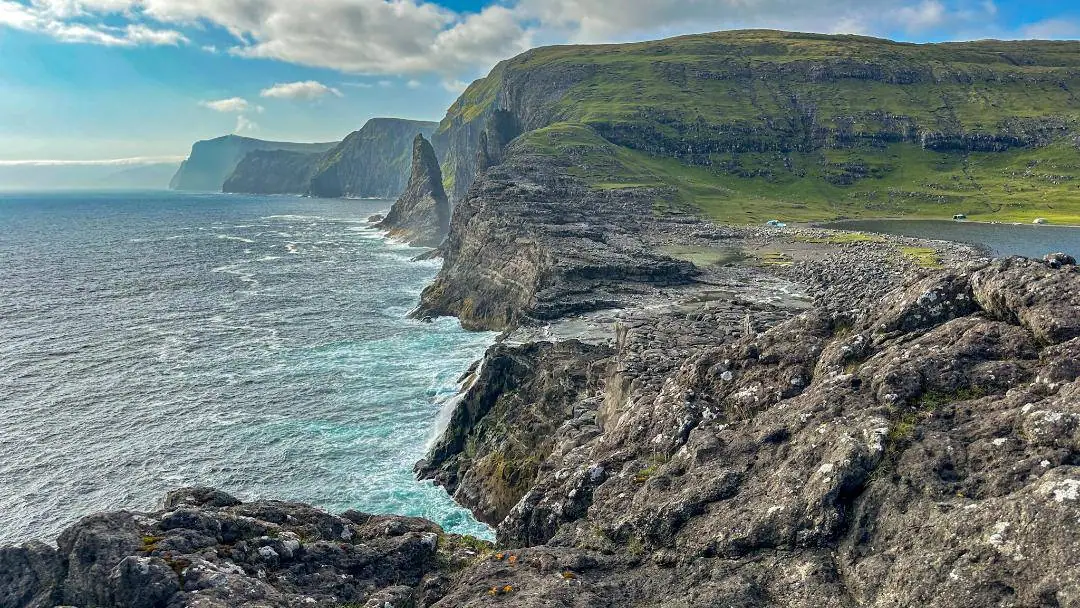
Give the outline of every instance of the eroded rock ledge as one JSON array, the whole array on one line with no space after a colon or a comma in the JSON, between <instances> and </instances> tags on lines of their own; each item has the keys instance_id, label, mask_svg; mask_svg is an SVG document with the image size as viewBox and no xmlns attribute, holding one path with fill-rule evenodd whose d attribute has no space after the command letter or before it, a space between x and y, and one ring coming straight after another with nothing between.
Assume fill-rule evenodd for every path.
<instances>
[{"instance_id":1,"label":"eroded rock ledge","mask_svg":"<svg viewBox=\"0 0 1080 608\"><path fill-rule=\"evenodd\" d=\"M421 519L347 512L337 517L305 505L274 501L242 502L224 493L206 488L189 488L168 493L161 510L153 513L118 512L89 516L62 533L56 547L38 543L0 550L0 607L122 606L131 608L257 606L408 606L429 604L443 594L444 573L452 572L472 560L484 544L445 534L438 526Z\"/></svg>"},{"instance_id":2,"label":"eroded rock ledge","mask_svg":"<svg viewBox=\"0 0 1080 608\"><path fill-rule=\"evenodd\" d=\"M423 291L417 317L457 316L466 328L502 330L526 323L552 321L572 315L634 304L643 295L660 293L663 288L691 284L697 272L692 264L658 254L648 242L649 235L660 235L688 224L699 224L698 220L682 213L658 216L652 211L659 194L653 189L597 190L566 174L563 167L550 157L533 154L520 143L513 143L503 164L488 169L454 210L449 236L441 248L446 262L433 284Z\"/></svg>"}]
</instances>

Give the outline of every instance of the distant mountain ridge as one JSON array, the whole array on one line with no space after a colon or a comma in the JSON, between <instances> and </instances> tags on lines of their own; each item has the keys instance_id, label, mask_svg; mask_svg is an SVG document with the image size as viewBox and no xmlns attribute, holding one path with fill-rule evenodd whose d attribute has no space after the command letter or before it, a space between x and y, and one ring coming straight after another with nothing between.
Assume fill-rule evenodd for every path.
<instances>
[{"instance_id":1,"label":"distant mountain ridge","mask_svg":"<svg viewBox=\"0 0 1080 608\"><path fill-rule=\"evenodd\" d=\"M346 196L352 197L395 198L405 190L410 175L412 143L417 134L430 138L438 123L390 118L374 118L328 151L306 153L288 150L258 150L248 153L239 163L223 185L224 192L259 194L307 194L312 196L332 198Z\"/></svg>"},{"instance_id":2,"label":"distant mountain ridge","mask_svg":"<svg viewBox=\"0 0 1080 608\"><path fill-rule=\"evenodd\" d=\"M199 141L194 144L189 158L182 163L169 185L173 190L221 192L225 182L234 171L243 158L253 151L283 151L310 154L323 153L337 145L337 142L317 143L299 143L266 141L235 135L228 135L214 139Z\"/></svg>"}]
</instances>

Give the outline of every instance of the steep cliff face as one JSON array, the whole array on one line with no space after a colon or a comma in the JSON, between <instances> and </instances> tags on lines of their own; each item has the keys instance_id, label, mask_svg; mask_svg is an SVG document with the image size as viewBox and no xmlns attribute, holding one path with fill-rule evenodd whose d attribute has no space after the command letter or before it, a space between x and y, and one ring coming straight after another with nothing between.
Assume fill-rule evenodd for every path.
<instances>
[{"instance_id":1,"label":"steep cliff face","mask_svg":"<svg viewBox=\"0 0 1080 608\"><path fill-rule=\"evenodd\" d=\"M367 122L362 129L353 133L318 161L308 189L310 195L322 197L354 197L395 198L403 192L408 184L413 139L419 134L430 137L437 123L389 118L376 118Z\"/></svg>"},{"instance_id":2,"label":"steep cliff face","mask_svg":"<svg viewBox=\"0 0 1080 608\"><path fill-rule=\"evenodd\" d=\"M496 344L486 355L476 377L466 391L444 434L416 470L421 477L433 479L459 502L473 510L477 519L497 526L533 485L539 472L540 463L549 456L557 440L555 433L566 421L580 417L581 426L595 425L592 415L596 409L583 409L579 405L600 394L599 388L612 354L611 348L570 341L557 344L542 342L516 347Z\"/></svg>"},{"instance_id":3,"label":"steep cliff face","mask_svg":"<svg viewBox=\"0 0 1080 608\"><path fill-rule=\"evenodd\" d=\"M220 192L225 182L248 153L258 151L278 150L298 153L313 154L323 153L335 146L337 142L331 143L301 144L297 143L264 141L235 135L231 135L211 140L195 142L189 158L183 162L171 181L170 188L176 190Z\"/></svg>"},{"instance_id":4,"label":"steep cliff face","mask_svg":"<svg viewBox=\"0 0 1080 608\"><path fill-rule=\"evenodd\" d=\"M389 235L419 247L437 247L444 241L449 229L451 210L443 188L441 171L433 149L423 135L417 134L412 149L411 172L407 188L377 227L388 231Z\"/></svg>"},{"instance_id":5,"label":"steep cliff face","mask_svg":"<svg viewBox=\"0 0 1080 608\"><path fill-rule=\"evenodd\" d=\"M666 287L693 283L696 270L692 264L659 254L649 241L692 220L678 214L655 216L653 207L668 194L655 189L598 190L567 174L566 161L536 154L527 141L518 141L505 150L503 163L486 170L454 210L449 237L441 248L445 262L433 284L424 290L416 314L421 317L457 316L466 328L502 330L524 323L541 322L573 314L618 307Z\"/></svg>"},{"instance_id":6,"label":"steep cliff face","mask_svg":"<svg viewBox=\"0 0 1080 608\"><path fill-rule=\"evenodd\" d=\"M595 184L645 183L676 187L684 200L723 220L760 220L770 215L819 219L840 215L916 213L949 217L955 211L1005 217L1047 209L1040 195L1053 190L1057 213L1080 219L1080 198L1067 185L1080 177L1072 137L1080 120L1080 103L1070 92L1080 85L1080 51L1069 42L993 42L917 45L860 37L745 31L699 35L639 44L541 48L502 63L487 77L474 83L450 109L432 139L441 156L450 201L462 201L479 169L492 155L492 130L513 136L559 124L586 128L641 163L653 163L648 172L593 170L605 156L582 156L577 171ZM747 197L757 198L757 205L742 205Z\"/></svg>"},{"instance_id":7,"label":"steep cliff face","mask_svg":"<svg viewBox=\"0 0 1080 608\"><path fill-rule=\"evenodd\" d=\"M223 185L222 190L227 193L266 194L303 194L308 192L312 177L325 153L307 153L279 150L252 151L243 158Z\"/></svg>"}]
</instances>

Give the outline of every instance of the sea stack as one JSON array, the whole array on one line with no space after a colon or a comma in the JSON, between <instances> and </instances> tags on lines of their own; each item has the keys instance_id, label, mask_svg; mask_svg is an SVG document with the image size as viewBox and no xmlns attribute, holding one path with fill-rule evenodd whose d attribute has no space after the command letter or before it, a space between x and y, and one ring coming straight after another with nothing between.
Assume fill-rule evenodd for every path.
<instances>
[{"instance_id":1,"label":"sea stack","mask_svg":"<svg viewBox=\"0 0 1080 608\"><path fill-rule=\"evenodd\" d=\"M432 145L419 133L413 143L412 165L411 174L407 188L378 227L389 231L390 236L406 241L411 245L421 247L438 247L449 233L450 205L443 186L441 170Z\"/></svg>"}]
</instances>

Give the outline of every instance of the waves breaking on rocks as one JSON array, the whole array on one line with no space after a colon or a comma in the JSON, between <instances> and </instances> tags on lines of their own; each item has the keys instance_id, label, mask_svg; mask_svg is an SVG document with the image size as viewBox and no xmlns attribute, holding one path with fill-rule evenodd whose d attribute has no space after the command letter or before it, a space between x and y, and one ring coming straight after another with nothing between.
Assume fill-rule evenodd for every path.
<instances>
[{"instance_id":1,"label":"waves breaking on rocks","mask_svg":"<svg viewBox=\"0 0 1080 608\"><path fill-rule=\"evenodd\" d=\"M6 418L0 428L0 451L18 456L0 461L5 490L0 496L0 542L50 538L79 517L100 510L152 508L157 497L182 484L211 484L247 500L267 496L305 501L335 511L351 508L426 516L452 530L483 535L488 531L435 487L414 482L410 466L421 457L441 403L456 393L458 378L489 344L491 335L466 333L452 320L429 325L404 319L438 265L408 262L420 251L386 243L365 221L389 201L315 201L304 199L160 194L153 195L5 197L0 223L6 238L0 246L0 384Z\"/></svg>"}]
</instances>

